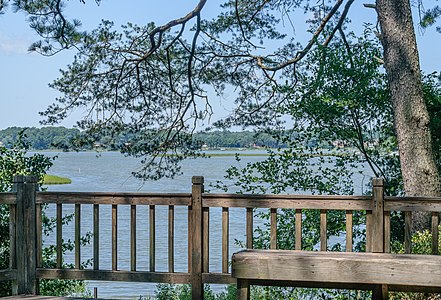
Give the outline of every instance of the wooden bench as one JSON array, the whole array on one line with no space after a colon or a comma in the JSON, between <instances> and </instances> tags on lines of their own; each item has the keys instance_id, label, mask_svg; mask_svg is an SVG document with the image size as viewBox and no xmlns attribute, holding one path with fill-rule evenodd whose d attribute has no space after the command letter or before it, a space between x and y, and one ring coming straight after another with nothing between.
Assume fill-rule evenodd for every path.
<instances>
[{"instance_id":1,"label":"wooden bench","mask_svg":"<svg viewBox=\"0 0 441 300\"><path fill-rule=\"evenodd\" d=\"M315 287L351 289L373 289L373 299L387 299L388 290L403 291L418 291L441 292L441 257L432 255L393 254L383 253L320 252L288 250L245 250L232 255L232 277L237 278L238 290L238 299L249 299L249 285L268 285L306 287Z\"/></svg>"}]
</instances>

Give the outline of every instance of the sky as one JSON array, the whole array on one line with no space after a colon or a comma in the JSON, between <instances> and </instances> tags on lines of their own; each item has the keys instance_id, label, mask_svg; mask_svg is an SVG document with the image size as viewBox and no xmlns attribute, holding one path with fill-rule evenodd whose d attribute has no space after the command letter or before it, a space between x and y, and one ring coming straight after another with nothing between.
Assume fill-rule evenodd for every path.
<instances>
[{"instance_id":1,"label":"sky","mask_svg":"<svg viewBox=\"0 0 441 300\"><path fill-rule=\"evenodd\" d=\"M44 57L38 54L27 52L29 45L38 38L26 22L23 14L10 11L0 17L0 130L11 126L32 127L40 127L39 122L43 118L37 113L43 110L54 101L58 94L55 90L50 89L47 85L59 76L59 71L72 61L74 51L65 51L51 57ZM66 12L69 17L80 19L83 25L82 29L89 30L95 28L102 19L107 19L115 22L116 28L128 22L142 25L152 21L159 25L164 24L171 19L183 16L194 7L197 1L167 0L102 0L98 7L93 0L86 1L86 4L81 4L79 0L70 0ZM417 36L422 70L427 73L435 71L441 71L441 58L439 50L441 46L441 34L435 32L435 28L429 28L423 32L418 29ZM364 8L362 4L366 1L356 1L350 12L352 23L359 30L364 22L375 23L375 13L373 9ZM214 120L228 114L228 108L233 101L228 94L222 98L212 96L212 100L215 110ZM209 0L201 16L212 18L218 11L219 0ZM304 20L300 20L295 29L296 37L303 41L307 41L308 35L301 30L305 28ZM76 111L67 120L60 124L67 127L72 127L81 116L83 111Z\"/></svg>"}]
</instances>

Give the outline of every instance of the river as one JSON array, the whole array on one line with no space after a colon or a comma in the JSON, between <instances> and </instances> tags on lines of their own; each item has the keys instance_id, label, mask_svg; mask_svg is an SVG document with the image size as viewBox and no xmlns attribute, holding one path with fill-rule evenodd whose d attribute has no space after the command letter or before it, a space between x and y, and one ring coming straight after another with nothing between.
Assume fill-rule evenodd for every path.
<instances>
[{"instance_id":1,"label":"river","mask_svg":"<svg viewBox=\"0 0 441 300\"><path fill-rule=\"evenodd\" d=\"M131 172L139 167L139 160L127 157L115 152L104 152L99 154L94 152L70 152L54 153L50 152L46 155L59 155L49 173L73 179L71 185L53 185L48 187L48 191L87 191L94 192L103 191L126 192L160 192L169 193L180 192L191 193L191 176L205 176L205 186L210 190L209 183L218 180L222 180L226 170L229 166L238 164L233 156L215 156L209 159L203 158L185 160L182 164L183 175L177 177L173 179L163 179L156 181L141 182L131 176ZM88 288L98 287L98 298L136 298L140 296L153 295L157 284L145 283L132 283L88 281ZM177 208L175 212L175 272L187 272L187 211L183 208ZM118 211L118 269L123 270L130 270L130 236L127 232L129 225L130 215L129 206L122 206ZM139 207L137 211L137 260L138 270L148 270L149 254L148 227L148 207ZM156 213L156 271L167 271L167 212L167 207L158 207ZM110 206L102 205L100 209L100 269L111 269L111 215ZM221 272L221 242L219 238L221 234L221 209L210 209L210 272ZM234 239L245 240L245 211L241 209L230 209L230 255L240 249ZM81 223L82 233L92 232L92 205L82 205ZM71 222L63 227L63 238L73 240L74 224ZM92 258L92 244L82 247L82 261ZM244 156L240 163L243 167L246 163L262 160L265 156ZM45 238L44 245L55 244L55 234ZM69 214L74 211L73 205L63 205L63 213ZM55 216L55 206L51 204L46 211L49 216ZM73 253L68 253L65 257L66 262L73 263L74 259ZM219 286L213 286L213 290L218 291L224 288ZM265 153L253 151L252 153ZM255 227L260 223L256 222Z\"/></svg>"}]
</instances>

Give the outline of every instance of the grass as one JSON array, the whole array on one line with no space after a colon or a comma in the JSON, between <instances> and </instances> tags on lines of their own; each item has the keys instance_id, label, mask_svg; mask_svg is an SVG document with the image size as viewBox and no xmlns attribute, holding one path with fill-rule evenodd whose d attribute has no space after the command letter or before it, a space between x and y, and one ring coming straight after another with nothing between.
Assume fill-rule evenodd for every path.
<instances>
[{"instance_id":1,"label":"grass","mask_svg":"<svg viewBox=\"0 0 441 300\"><path fill-rule=\"evenodd\" d=\"M45 174L44 178L43 183L47 185L62 184L71 184L72 182L72 180L68 178L52 175Z\"/></svg>"}]
</instances>

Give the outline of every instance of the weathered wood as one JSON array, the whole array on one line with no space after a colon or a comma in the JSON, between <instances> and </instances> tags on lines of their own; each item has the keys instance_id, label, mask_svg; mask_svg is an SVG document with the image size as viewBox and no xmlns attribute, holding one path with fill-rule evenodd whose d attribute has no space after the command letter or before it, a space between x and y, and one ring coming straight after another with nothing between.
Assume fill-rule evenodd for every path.
<instances>
[{"instance_id":1,"label":"weathered wood","mask_svg":"<svg viewBox=\"0 0 441 300\"><path fill-rule=\"evenodd\" d=\"M387 197L387 196L383 199L385 200L384 209L388 211L418 211L437 212L441 212L441 197Z\"/></svg>"},{"instance_id":2,"label":"weathered wood","mask_svg":"<svg viewBox=\"0 0 441 300\"><path fill-rule=\"evenodd\" d=\"M323 251L327 251L327 210L323 209L321 210L320 211L320 250Z\"/></svg>"},{"instance_id":3,"label":"weathered wood","mask_svg":"<svg viewBox=\"0 0 441 300\"><path fill-rule=\"evenodd\" d=\"M366 252L372 252L372 238L373 222L372 217L373 219L372 211L366 211Z\"/></svg>"},{"instance_id":4,"label":"weathered wood","mask_svg":"<svg viewBox=\"0 0 441 300\"><path fill-rule=\"evenodd\" d=\"M75 204L100 204L123 205L172 205L189 206L191 203L191 194L178 193L174 194L170 193L159 194L137 193L119 193L97 192L37 192L37 203L52 203Z\"/></svg>"},{"instance_id":5,"label":"weathered wood","mask_svg":"<svg viewBox=\"0 0 441 300\"><path fill-rule=\"evenodd\" d=\"M410 211L406 211L404 215L405 215L405 240L404 238L405 253L411 253L412 244L411 240L412 216L412 212Z\"/></svg>"},{"instance_id":6,"label":"weathered wood","mask_svg":"<svg viewBox=\"0 0 441 300\"><path fill-rule=\"evenodd\" d=\"M329 210L345 210L350 208L354 210L371 210L372 208L371 198L363 196L355 196L313 195L261 195L229 194L203 194L203 207L240 207L244 208L248 207L261 208L275 208L279 209L284 208L289 208L293 209L297 208L310 209L321 209L325 208Z\"/></svg>"},{"instance_id":7,"label":"weathered wood","mask_svg":"<svg viewBox=\"0 0 441 300\"><path fill-rule=\"evenodd\" d=\"M75 204L75 267L76 269L80 269L81 263L81 204Z\"/></svg>"},{"instance_id":8,"label":"weathered wood","mask_svg":"<svg viewBox=\"0 0 441 300\"><path fill-rule=\"evenodd\" d=\"M99 267L99 205L94 203L93 208L93 269L98 271Z\"/></svg>"},{"instance_id":9,"label":"weathered wood","mask_svg":"<svg viewBox=\"0 0 441 300\"><path fill-rule=\"evenodd\" d=\"M202 239L203 243L203 255L202 253L203 261L203 265L202 272L207 273L209 272L209 233L210 211L208 207L204 207L202 208L203 218L203 226L202 224L203 230L203 235Z\"/></svg>"},{"instance_id":10,"label":"weathered wood","mask_svg":"<svg viewBox=\"0 0 441 300\"><path fill-rule=\"evenodd\" d=\"M245 280L238 280L237 283L237 299L240 300L249 300L250 298L250 285L248 281L249 280L243 279Z\"/></svg>"},{"instance_id":11,"label":"weathered wood","mask_svg":"<svg viewBox=\"0 0 441 300\"><path fill-rule=\"evenodd\" d=\"M0 282L5 281L16 280L17 278L17 271L15 270L8 269L4 270L0 270Z\"/></svg>"},{"instance_id":12,"label":"weathered wood","mask_svg":"<svg viewBox=\"0 0 441 300\"><path fill-rule=\"evenodd\" d=\"M175 272L174 271L174 206L170 205L169 207L168 214L168 271L171 273Z\"/></svg>"},{"instance_id":13,"label":"weathered wood","mask_svg":"<svg viewBox=\"0 0 441 300\"><path fill-rule=\"evenodd\" d=\"M277 249L277 209L275 208L271 208L270 211L270 249Z\"/></svg>"},{"instance_id":14,"label":"weathered wood","mask_svg":"<svg viewBox=\"0 0 441 300\"><path fill-rule=\"evenodd\" d=\"M229 209L227 208L222 208L222 273L228 273L229 252Z\"/></svg>"},{"instance_id":15,"label":"weathered wood","mask_svg":"<svg viewBox=\"0 0 441 300\"><path fill-rule=\"evenodd\" d=\"M94 270L86 269L88 270L65 269L37 269L37 277L40 279L53 279L76 280L89 280L112 281L139 282L169 283L184 284L190 284L190 275L186 273L149 272L141 271L134 272L122 270L115 271L107 270Z\"/></svg>"},{"instance_id":16,"label":"weathered wood","mask_svg":"<svg viewBox=\"0 0 441 300\"><path fill-rule=\"evenodd\" d=\"M373 203L372 205L373 209L372 214L373 214L372 235L373 239L372 240L372 252L379 253L384 252L384 221L383 217L384 211L384 184L383 179L379 178L374 178L372 181L373 186L372 189L372 199Z\"/></svg>"},{"instance_id":17,"label":"weathered wood","mask_svg":"<svg viewBox=\"0 0 441 300\"><path fill-rule=\"evenodd\" d=\"M62 247L63 240L62 235L62 221L63 217L62 210L62 205L63 204L59 203L56 206L56 220L57 218L56 225L56 255L57 253L56 264L57 268L61 268L63 260L62 255L63 254Z\"/></svg>"},{"instance_id":18,"label":"weathered wood","mask_svg":"<svg viewBox=\"0 0 441 300\"><path fill-rule=\"evenodd\" d=\"M136 233L137 229L136 224L136 205L131 205L130 216L130 232L131 236L130 241L130 251L131 271L136 271L137 267L136 245Z\"/></svg>"},{"instance_id":19,"label":"weathered wood","mask_svg":"<svg viewBox=\"0 0 441 300\"><path fill-rule=\"evenodd\" d=\"M391 219L390 212L386 211L384 213L384 252L386 253L390 253L391 251Z\"/></svg>"},{"instance_id":20,"label":"weathered wood","mask_svg":"<svg viewBox=\"0 0 441 300\"><path fill-rule=\"evenodd\" d=\"M37 253L36 254L37 244L37 229L35 196L38 188L38 178L35 176L25 176L19 175L13 177L14 187L17 197L17 201L15 215L16 219L15 232L15 255L17 275L12 285L13 294L36 294L38 282L36 275Z\"/></svg>"},{"instance_id":21,"label":"weathered wood","mask_svg":"<svg viewBox=\"0 0 441 300\"><path fill-rule=\"evenodd\" d=\"M118 209L117 205L112 205L112 226L111 224L112 230L112 236L111 240L112 248L112 270L114 271L118 270L118 256L117 252L118 247L117 238L117 228L118 228L117 224L118 219L117 215L118 213Z\"/></svg>"},{"instance_id":22,"label":"weathered wood","mask_svg":"<svg viewBox=\"0 0 441 300\"><path fill-rule=\"evenodd\" d=\"M295 249L297 250L301 250L302 248L302 210L300 209L296 209L295 222Z\"/></svg>"},{"instance_id":23,"label":"weathered wood","mask_svg":"<svg viewBox=\"0 0 441 300\"><path fill-rule=\"evenodd\" d=\"M188 263L188 273L191 273L192 267L192 228L193 224L192 217L193 212L192 211L192 207L191 204L188 208L188 216L187 220L188 224L187 238L188 242L188 259L187 257Z\"/></svg>"},{"instance_id":24,"label":"weathered wood","mask_svg":"<svg viewBox=\"0 0 441 300\"><path fill-rule=\"evenodd\" d=\"M12 269L16 269L17 267L16 251L17 247L16 240L17 234L16 225L17 227L16 220L17 220L16 205L9 205L9 233L10 241L9 250L10 255L9 268Z\"/></svg>"},{"instance_id":25,"label":"weathered wood","mask_svg":"<svg viewBox=\"0 0 441 300\"><path fill-rule=\"evenodd\" d=\"M247 250L233 254L232 276L236 278L251 279L264 279L298 281L352 283L381 284L441 287L441 257L429 255L412 255L381 253L321 252L296 251L288 250Z\"/></svg>"},{"instance_id":26,"label":"weathered wood","mask_svg":"<svg viewBox=\"0 0 441 300\"><path fill-rule=\"evenodd\" d=\"M149 209L149 258L149 262L150 272L155 272L156 266L156 229L155 206L150 204Z\"/></svg>"},{"instance_id":27,"label":"weathered wood","mask_svg":"<svg viewBox=\"0 0 441 300\"><path fill-rule=\"evenodd\" d=\"M42 217L42 205L37 203L36 208L36 238L37 236L36 245L37 249L36 247L37 258L36 267L38 268L42 266L42 260L43 262L42 255L43 234Z\"/></svg>"},{"instance_id":28,"label":"weathered wood","mask_svg":"<svg viewBox=\"0 0 441 300\"><path fill-rule=\"evenodd\" d=\"M203 256L202 247L203 243L202 239L203 235L202 220L202 202L203 184L204 180L203 177L195 176L192 179L192 207L191 228L193 229L191 233L192 249L191 264L192 262L191 271L192 299L195 300L203 299L203 289L202 274Z\"/></svg>"},{"instance_id":29,"label":"weathered wood","mask_svg":"<svg viewBox=\"0 0 441 300\"><path fill-rule=\"evenodd\" d=\"M212 272L208 273L203 273L202 276L202 280L204 283L211 284L236 284L237 282L235 278L231 277L231 273L215 273Z\"/></svg>"},{"instance_id":30,"label":"weathered wood","mask_svg":"<svg viewBox=\"0 0 441 300\"><path fill-rule=\"evenodd\" d=\"M254 232L253 223L253 208L248 207L247 209L246 207L246 245L247 249L252 249L253 247L253 230Z\"/></svg>"},{"instance_id":31,"label":"weathered wood","mask_svg":"<svg viewBox=\"0 0 441 300\"><path fill-rule=\"evenodd\" d=\"M432 212L431 232L432 234L432 254L436 255L439 254L439 213L437 212Z\"/></svg>"},{"instance_id":32,"label":"weathered wood","mask_svg":"<svg viewBox=\"0 0 441 300\"><path fill-rule=\"evenodd\" d=\"M3 192L1 193L0 194L0 204L13 205L14 205L18 202L16 201L17 197L16 192Z\"/></svg>"},{"instance_id":33,"label":"weathered wood","mask_svg":"<svg viewBox=\"0 0 441 300\"><path fill-rule=\"evenodd\" d=\"M345 251L348 252L352 252L353 242L353 212L350 210L346 210L346 244Z\"/></svg>"}]
</instances>

